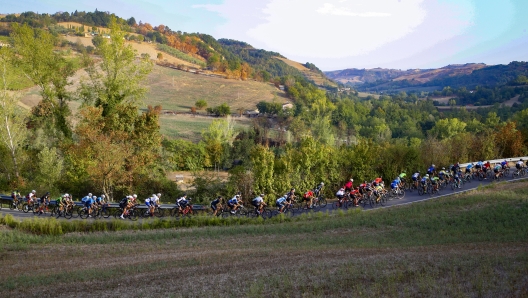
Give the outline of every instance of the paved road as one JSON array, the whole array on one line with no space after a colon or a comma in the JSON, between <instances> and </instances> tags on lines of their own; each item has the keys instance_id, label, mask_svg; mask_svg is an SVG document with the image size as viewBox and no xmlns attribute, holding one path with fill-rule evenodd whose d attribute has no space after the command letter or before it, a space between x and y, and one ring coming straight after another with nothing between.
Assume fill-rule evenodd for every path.
<instances>
[{"instance_id":1,"label":"paved road","mask_svg":"<svg viewBox=\"0 0 528 298\"><path fill-rule=\"evenodd\" d=\"M378 206L372 207L366 206L365 208L359 207L366 211L381 208L386 208L399 205L403 205L437 198L463 192L475 189L480 185L488 185L491 183L497 183L490 179L486 179L482 181L474 180L463 185L461 189L452 190L449 186L438 193L434 195L425 194L420 196L416 190L412 192L406 191L404 199L393 199L389 201L383 206ZM0 214L9 214L22 219L36 217L49 217L49 213L42 215L35 215L31 212L25 213L15 210L9 210L8 206L6 201L3 201L3 207L0 211ZM511 174L500 181L509 181L510 182L519 180L528 179L528 175L520 178L513 179ZM320 212L332 211L332 201L330 201L326 207L318 210ZM163 208L171 209L175 205L162 205ZM510 173L514 172L515 168L511 168Z\"/></svg>"}]
</instances>

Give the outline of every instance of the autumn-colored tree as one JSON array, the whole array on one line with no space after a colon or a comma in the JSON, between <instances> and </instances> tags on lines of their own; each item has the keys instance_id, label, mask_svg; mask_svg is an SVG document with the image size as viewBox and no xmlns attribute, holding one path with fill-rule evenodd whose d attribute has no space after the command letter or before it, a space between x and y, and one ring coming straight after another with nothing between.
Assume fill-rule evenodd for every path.
<instances>
[{"instance_id":1,"label":"autumn-colored tree","mask_svg":"<svg viewBox=\"0 0 528 298\"><path fill-rule=\"evenodd\" d=\"M523 156L525 150L524 145L524 140L521 132L517 128L515 122L507 122L506 124L498 128L494 135L499 157L503 158Z\"/></svg>"}]
</instances>

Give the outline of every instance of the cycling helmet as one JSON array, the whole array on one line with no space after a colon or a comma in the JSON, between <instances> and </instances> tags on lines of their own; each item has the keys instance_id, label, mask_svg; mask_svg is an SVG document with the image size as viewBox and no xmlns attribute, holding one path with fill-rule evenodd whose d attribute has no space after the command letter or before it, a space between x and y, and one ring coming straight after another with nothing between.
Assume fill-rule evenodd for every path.
<instances>
[{"instance_id":1,"label":"cycling helmet","mask_svg":"<svg viewBox=\"0 0 528 298\"><path fill-rule=\"evenodd\" d=\"M101 198L104 199L105 197L104 193L103 195L102 193Z\"/></svg>"},{"instance_id":2,"label":"cycling helmet","mask_svg":"<svg viewBox=\"0 0 528 298\"><path fill-rule=\"evenodd\" d=\"M442 167L442 170L445 170L445 167Z\"/></svg>"},{"instance_id":3,"label":"cycling helmet","mask_svg":"<svg viewBox=\"0 0 528 298\"><path fill-rule=\"evenodd\" d=\"M295 188L291 188L290 192L291 191L295 191Z\"/></svg>"},{"instance_id":4,"label":"cycling helmet","mask_svg":"<svg viewBox=\"0 0 528 298\"><path fill-rule=\"evenodd\" d=\"M238 195L235 195L235 198L238 198L236 199L240 198L240 195L236 194Z\"/></svg>"},{"instance_id":5,"label":"cycling helmet","mask_svg":"<svg viewBox=\"0 0 528 298\"><path fill-rule=\"evenodd\" d=\"M434 163L433 165L432 163L432 167L435 167Z\"/></svg>"},{"instance_id":6,"label":"cycling helmet","mask_svg":"<svg viewBox=\"0 0 528 298\"><path fill-rule=\"evenodd\" d=\"M426 174L425 177L428 178L429 176L429 174Z\"/></svg>"},{"instance_id":7,"label":"cycling helmet","mask_svg":"<svg viewBox=\"0 0 528 298\"><path fill-rule=\"evenodd\" d=\"M353 182L354 181L351 177L350 181Z\"/></svg>"},{"instance_id":8,"label":"cycling helmet","mask_svg":"<svg viewBox=\"0 0 528 298\"><path fill-rule=\"evenodd\" d=\"M92 197L94 200L98 198L95 196Z\"/></svg>"},{"instance_id":9,"label":"cycling helmet","mask_svg":"<svg viewBox=\"0 0 528 298\"><path fill-rule=\"evenodd\" d=\"M88 196L91 197L92 197L92 193L89 193Z\"/></svg>"},{"instance_id":10,"label":"cycling helmet","mask_svg":"<svg viewBox=\"0 0 528 298\"><path fill-rule=\"evenodd\" d=\"M262 193L261 192L260 197L264 197L266 195Z\"/></svg>"},{"instance_id":11,"label":"cycling helmet","mask_svg":"<svg viewBox=\"0 0 528 298\"><path fill-rule=\"evenodd\" d=\"M157 197L161 197L161 193L157 193L156 197L157 195Z\"/></svg>"},{"instance_id":12,"label":"cycling helmet","mask_svg":"<svg viewBox=\"0 0 528 298\"><path fill-rule=\"evenodd\" d=\"M34 190L32 190L32 193L35 194L37 192Z\"/></svg>"},{"instance_id":13,"label":"cycling helmet","mask_svg":"<svg viewBox=\"0 0 528 298\"><path fill-rule=\"evenodd\" d=\"M133 197L136 198L137 198L137 194L133 194Z\"/></svg>"}]
</instances>

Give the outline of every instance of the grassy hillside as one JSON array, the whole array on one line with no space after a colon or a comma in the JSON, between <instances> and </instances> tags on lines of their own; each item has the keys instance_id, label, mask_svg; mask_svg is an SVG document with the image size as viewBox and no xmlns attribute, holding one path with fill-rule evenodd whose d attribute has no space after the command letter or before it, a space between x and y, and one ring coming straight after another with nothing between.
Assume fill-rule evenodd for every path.
<instances>
[{"instance_id":1,"label":"grassy hillside","mask_svg":"<svg viewBox=\"0 0 528 298\"><path fill-rule=\"evenodd\" d=\"M233 113L237 113L238 108L245 110L252 110L256 109L256 104L261 101L271 101L275 100L282 103L286 101L285 93L281 91L271 84L253 81L249 80L245 81L226 79L191 73L158 66L155 66L154 71L150 74L146 83L150 90L149 90L145 104L150 105L162 105L164 109L179 112L189 112L191 108L197 100L202 99L206 101L208 107L213 107L221 104L226 103L230 106Z\"/></svg>"},{"instance_id":2,"label":"grassy hillside","mask_svg":"<svg viewBox=\"0 0 528 298\"><path fill-rule=\"evenodd\" d=\"M255 297L288 296L319 297L323 296L372 297L526 297L528 293L528 226L528 198L526 192L528 181L489 187L469 194L438 199L394 208L363 212L340 213L335 216L323 215L300 218L284 223L220 226L211 227L92 233L75 233L62 236L38 236L0 225L0 247L3 252L3 265L11 271L0 282L3 294L10 297L67 293L72 296L83 295L89 288L91 295L145 297L180 295L211 297L242 296ZM150 224L136 223L137 229L147 228ZM42 253L52 252L53 257L43 258ZM80 260L87 255L92 256L89 262ZM162 220L151 226L163 226Z\"/></svg>"},{"instance_id":3,"label":"grassy hillside","mask_svg":"<svg viewBox=\"0 0 528 298\"><path fill-rule=\"evenodd\" d=\"M324 74L323 74L313 71L306 67L302 64L298 62L290 60L286 58L279 57L275 57L275 58L280 60L293 67L300 71L308 80L313 81L316 85L323 86L328 86L335 87L338 85L337 84L327 79Z\"/></svg>"}]
</instances>

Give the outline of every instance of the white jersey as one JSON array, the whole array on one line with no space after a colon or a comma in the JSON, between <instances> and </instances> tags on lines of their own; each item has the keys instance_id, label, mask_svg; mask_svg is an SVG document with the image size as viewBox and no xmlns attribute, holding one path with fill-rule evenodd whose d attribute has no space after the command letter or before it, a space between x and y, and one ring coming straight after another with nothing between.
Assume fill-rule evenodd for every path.
<instances>
[{"instance_id":1,"label":"white jersey","mask_svg":"<svg viewBox=\"0 0 528 298\"><path fill-rule=\"evenodd\" d=\"M255 198L254 197L253 202L259 203L262 203L263 202L263 198L259 196Z\"/></svg>"},{"instance_id":2,"label":"white jersey","mask_svg":"<svg viewBox=\"0 0 528 298\"><path fill-rule=\"evenodd\" d=\"M178 199L177 202L179 203L187 199L185 198L187 197L182 197Z\"/></svg>"},{"instance_id":3,"label":"white jersey","mask_svg":"<svg viewBox=\"0 0 528 298\"><path fill-rule=\"evenodd\" d=\"M345 190L343 189L339 189L337 193L336 192L336 196L343 196L345 194Z\"/></svg>"},{"instance_id":4,"label":"white jersey","mask_svg":"<svg viewBox=\"0 0 528 298\"><path fill-rule=\"evenodd\" d=\"M150 202L156 204L159 202L159 198L156 196L154 196L150 198Z\"/></svg>"},{"instance_id":5,"label":"white jersey","mask_svg":"<svg viewBox=\"0 0 528 298\"><path fill-rule=\"evenodd\" d=\"M522 166L520 167L524 166L524 162L523 161L519 161L516 163L518 166Z\"/></svg>"}]
</instances>

